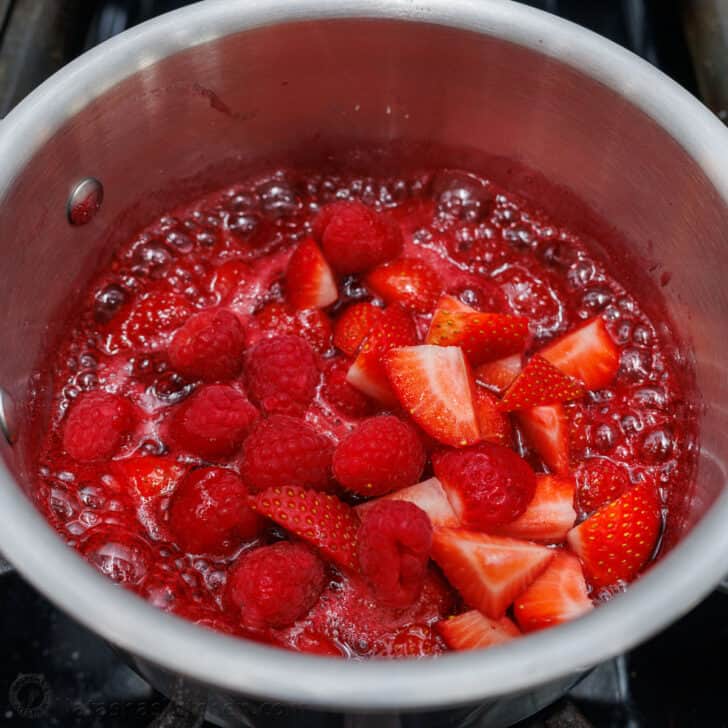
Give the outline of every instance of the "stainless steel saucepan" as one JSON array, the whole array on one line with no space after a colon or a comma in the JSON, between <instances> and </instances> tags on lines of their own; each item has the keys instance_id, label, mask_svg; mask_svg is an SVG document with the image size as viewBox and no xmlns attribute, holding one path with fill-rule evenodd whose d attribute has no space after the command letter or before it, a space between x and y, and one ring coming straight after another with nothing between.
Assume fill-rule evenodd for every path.
<instances>
[{"instance_id":1,"label":"stainless steel saucepan","mask_svg":"<svg viewBox=\"0 0 728 728\"><path fill-rule=\"evenodd\" d=\"M643 641L694 606L718 583L728 567L728 495L724 491L728 451L728 132L703 106L658 71L613 44L577 26L506 0L208 0L141 25L83 55L47 81L0 123L0 377L4 416L14 444L3 443L0 470L0 549L27 580L75 618L122 650L157 687L168 692L181 679L196 687L219 720L233 724L257 700L341 713L429 711L435 725L481 716L484 725L504 726L553 700L587 669ZM33 368L70 301L113 244L169 205L230 181L247 169L267 163L312 163L327 158L374 169L421 164L473 165L533 192L534 169L565 195L544 195L541 202L578 198L584 205L561 205L561 216L588 210L630 242L629 256L611 255L611 263L668 285L662 289L676 327L688 346L683 367L694 370L703 401L697 485L685 484L686 507L673 532L677 545L625 594L578 621L484 651L447 655L437 660L353 662L295 654L213 633L164 613L110 583L63 543L25 496L31 476L27 454L36 434L27 428L25 403ZM106 195L99 211L87 225L69 225L66 207L73 185L90 176L100 181Z\"/></svg>"}]
</instances>

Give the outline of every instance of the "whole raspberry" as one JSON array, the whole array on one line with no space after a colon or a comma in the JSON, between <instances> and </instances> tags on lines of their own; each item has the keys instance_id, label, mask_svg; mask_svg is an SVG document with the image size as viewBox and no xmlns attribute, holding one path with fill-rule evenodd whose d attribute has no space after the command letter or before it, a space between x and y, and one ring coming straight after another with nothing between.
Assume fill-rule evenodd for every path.
<instances>
[{"instance_id":1,"label":"whole raspberry","mask_svg":"<svg viewBox=\"0 0 728 728\"><path fill-rule=\"evenodd\" d=\"M92 391L79 395L71 405L63 429L63 447L70 456L79 461L86 462L110 458L120 447L125 437L135 426L134 406L124 397L102 391Z\"/></svg>"},{"instance_id":2,"label":"whole raspberry","mask_svg":"<svg viewBox=\"0 0 728 728\"><path fill-rule=\"evenodd\" d=\"M208 467L194 470L179 483L170 500L169 507L169 527L177 543L183 551L194 554L205 553L219 554L223 553L240 542L253 539L258 535L264 522L250 507L247 502L248 492L240 477L232 471L220 468Z\"/></svg>"},{"instance_id":3,"label":"whole raspberry","mask_svg":"<svg viewBox=\"0 0 728 728\"><path fill-rule=\"evenodd\" d=\"M481 443L472 447L444 452L433 457L434 469L446 492L454 511L464 527L483 530L511 522L524 513L534 494L536 483L536 476L528 463L507 447L489 443Z\"/></svg>"},{"instance_id":4,"label":"whole raspberry","mask_svg":"<svg viewBox=\"0 0 728 728\"><path fill-rule=\"evenodd\" d=\"M371 413L374 407L373 401L359 390L352 386L346 379L351 363L348 359L336 358L329 363L324 373L324 383L322 389L322 394L326 402L347 416L357 418L366 416Z\"/></svg>"},{"instance_id":5,"label":"whole raspberry","mask_svg":"<svg viewBox=\"0 0 728 728\"><path fill-rule=\"evenodd\" d=\"M249 354L246 361L246 373L249 392L252 398L265 412L298 416L303 414L313 399L319 379L319 373L315 357L311 348L305 340L295 335L284 335L260 341Z\"/></svg>"},{"instance_id":6,"label":"whole raspberry","mask_svg":"<svg viewBox=\"0 0 728 728\"><path fill-rule=\"evenodd\" d=\"M169 359L175 370L188 378L209 381L220 381L233 379L241 373L244 344L244 330L237 317L232 313L224 309L212 309L199 312L190 317L174 335L169 347Z\"/></svg>"},{"instance_id":7,"label":"whole raspberry","mask_svg":"<svg viewBox=\"0 0 728 728\"><path fill-rule=\"evenodd\" d=\"M365 496L378 496L416 483L422 474L426 457L423 445L417 433L410 425L391 415L380 415L364 421L337 446L333 460L333 473L337 481L351 491Z\"/></svg>"},{"instance_id":8,"label":"whole raspberry","mask_svg":"<svg viewBox=\"0 0 728 728\"><path fill-rule=\"evenodd\" d=\"M191 453L210 460L228 457L236 453L253 423L258 418L258 412L245 396L229 385L204 385L174 409L168 422L168 434L175 444Z\"/></svg>"},{"instance_id":9,"label":"whole raspberry","mask_svg":"<svg viewBox=\"0 0 728 728\"><path fill-rule=\"evenodd\" d=\"M429 518L425 512L411 502L384 499L374 504L364 513L358 535L358 555L361 569L378 603L384 606L398 608L410 606L419 598L423 586L432 544L432 526Z\"/></svg>"},{"instance_id":10,"label":"whole raspberry","mask_svg":"<svg viewBox=\"0 0 728 728\"><path fill-rule=\"evenodd\" d=\"M322 209L313 224L313 232L320 240L325 257L331 266L340 274L360 273L396 257L402 251L403 243L401 232L396 224L386 216L376 212L358 201L340 201L329 204Z\"/></svg>"},{"instance_id":11,"label":"whole raspberry","mask_svg":"<svg viewBox=\"0 0 728 728\"><path fill-rule=\"evenodd\" d=\"M258 423L243 444L240 468L242 476L250 488L255 492L276 486L294 485L317 490L326 490L331 486L330 471L333 447L328 438L318 433L302 420L282 415L275 415Z\"/></svg>"},{"instance_id":12,"label":"whole raspberry","mask_svg":"<svg viewBox=\"0 0 728 728\"><path fill-rule=\"evenodd\" d=\"M239 609L242 624L249 629L282 628L290 625L304 616L316 603L325 585L325 573L321 559L304 545L284 542L280 542L244 553L232 568L227 585L227 599L234 608Z\"/></svg>"}]
</instances>

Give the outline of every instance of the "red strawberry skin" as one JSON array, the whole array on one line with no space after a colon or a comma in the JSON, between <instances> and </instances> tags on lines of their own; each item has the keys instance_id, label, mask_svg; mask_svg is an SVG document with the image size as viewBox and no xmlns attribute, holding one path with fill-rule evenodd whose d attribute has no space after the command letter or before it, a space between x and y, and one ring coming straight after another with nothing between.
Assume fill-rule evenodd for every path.
<instances>
[{"instance_id":1,"label":"red strawberry skin","mask_svg":"<svg viewBox=\"0 0 728 728\"><path fill-rule=\"evenodd\" d=\"M286 294L288 300L295 310L314 308L323 308L335 302L338 297L336 282L329 266L315 241L308 237L299 244L290 259L286 275Z\"/></svg>"},{"instance_id":2,"label":"red strawberry skin","mask_svg":"<svg viewBox=\"0 0 728 728\"><path fill-rule=\"evenodd\" d=\"M456 347L444 347L423 345L396 348L390 351L385 359L385 368L393 389L402 405L423 430L441 443L455 447L464 447L479 441L480 434L473 404L473 386L469 370L462 350Z\"/></svg>"},{"instance_id":3,"label":"red strawberry skin","mask_svg":"<svg viewBox=\"0 0 728 728\"><path fill-rule=\"evenodd\" d=\"M192 313L192 307L186 298L175 292L162 290L152 290L145 298L138 301L131 309L127 317L122 324L122 331L125 339L131 346L147 348L153 348L159 345L172 332L181 326Z\"/></svg>"},{"instance_id":4,"label":"red strawberry skin","mask_svg":"<svg viewBox=\"0 0 728 728\"><path fill-rule=\"evenodd\" d=\"M512 428L507 415L500 410L499 401L491 392L484 387L476 384L473 390L473 402L481 438L485 441L509 447L512 445Z\"/></svg>"},{"instance_id":5,"label":"red strawberry skin","mask_svg":"<svg viewBox=\"0 0 728 728\"><path fill-rule=\"evenodd\" d=\"M537 475L535 492L525 512L512 522L497 528L494 532L510 537L551 544L560 543L564 541L568 532L574 525L577 516L574 506L575 483L573 476Z\"/></svg>"},{"instance_id":6,"label":"red strawberry skin","mask_svg":"<svg viewBox=\"0 0 728 728\"><path fill-rule=\"evenodd\" d=\"M581 561L588 581L595 587L608 587L632 581L651 556L662 528L661 505L655 484L649 480L633 487L613 502L603 507L569 532L567 539L569 546Z\"/></svg>"},{"instance_id":7,"label":"red strawberry skin","mask_svg":"<svg viewBox=\"0 0 728 728\"><path fill-rule=\"evenodd\" d=\"M385 215L378 213L357 201L338 201L325 206L314 221L313 226L314 235L320 240L325 257L337 272L343 274L362 273L399 255L402 249L403 241L400 229Z\"/></svg>"},{"instance_id":8,"label":"red strawberry skin","mask_svg":"<svg viewBox=\"0 0 728 728\"><path fill-rule=\"evenodd\" d=\"M363 392L387 405L394 405L397 401L388 379L383 362L385 354L392 348L412 345L417 342L417 333L414 321L409 313L399 305L392 305L385 310L379 322L366 338L347 376L348 381Z\"/></svg>"},{"instance_id":9,"label":"red strawberry skin","mask_svg":"<svg viewBox=\"0 0 728 728\"><path fill-rule=\"evenodd\" d=\"M358 571L357 539L359 520L353 509L333 495L294 486L277 486L268 489L257 495L253 500L253 506L258 512L274 521L285 529L315 546L323 556L339 566L354 572Z\"/></svg>"},{"instance_id":10,"label":"red strawberry skin","mask_svg":"<svg viewBox=\"0 0 728 728\"><path fill-rule=\"evenodd\" d=\"M508 448L488 443L480 443L474 447L442 453L433 458L435 472L442 485L459 520L465 527L482 530L512 522L524 513L535 492L537 478L528 463Z\"/></svg>"},{"instance_id":11,"label":"red strawberry skin","mask_svg":"<svg viewBox=\"0 0 728 728\"><path fill-rule=\"evenodd\" d=\"M597 317L578 329L567 334L540 351L540 355L567 375L581 380L589 390L600 389L609 385L615 377L619 367L620 353L610 336L602 319Z\"/></svg>"},{"instance_id":12,"label":"red strawberry skin","mask_svg":"<svg viewBox=\"0 0 728 728\"><path fill-rule=\"evenodd\" d=\"M501 401L501 407L503 411L523 410L580 398L584 395L585 391L582 385L577 381L565 375L542 357L535 355L528 363L524 369L506 391Z\"/></svg>"},{"instance_id":13,"label":"red strawberry skin","mask_svg":"<svg viewBox=\"0 0 728 728\"><path fill-rule=\"evenodd\" d=\"M523 368L522 362L522 358L520 354L514 354L514 355L480 365L475 371L475 378L476 382L490 388L501 395L512 383L521 372Z\"/></svg>"},{"instance_id":14,"label":"red strawberry skin","mask_svg":"<svg viewBox=\"0 0 728 728\"><path fill-rule=\"evenodd\" d=\"M176 484L185 472L185 467L181 464L166 457L148 456L137 456L113 461L111 465L114 476L119 478L123 487L128 491L135 492L143 498L169 494L173 490Z\"/></svg>"},{"instance_id":15,"label":"red strawberry skin","mask_svg":"<svg viewBox=\"0 0 728 728\"><path fill-rule=\"evenodd\" d=\"M437 310L434 315L426 339L426 343L444 346L461 346L472 365L476 366L485 362L499 359L524 351L528 334L528 321L525 317L512 316L505 314Z\"/></svg>"},{"instance_id":16,"label":"red strawberry skin","mask_svg":"<svg viewBox=\"0 0 728 728\"><path fill-rule=\"evenodd\" d=\"M363 342L372 330L381 320L383 315L383 309L365 301L351 305L345 309L337 320L334 327L334 345L348 356L355 356Z\"/></svg>"},{"instance_id":17,"label":"red strawberry skin","mask_svg":"<svg viewBox=\"0 0 728 728\"><path fill-rule=\"evenodd\" d=\"M298 335L305 339L316 352L323 353L327 352L332 346L332 327L331 322L326 313L319 309L308 309L296 311L286 304L279 302L272 302L267 304L254 316L253 321L247 328L246 333L249 345L253 345L259 338L288 334Z\"/></svg>"},{"instance_id":18,"label":"red strawberry skin","mask_svg":"<svg viewBox=\"0 0 728 728\"><path fill-rule=\"evenodd\" d=\"M412 426L391 415L381 415L365 420L337 446L333 459L333 473L338 482L350 491L367 496L379 496L402 487L410 486L418 481L424 468L426 455L418 434Z\"/></svg>"},{"instance_id":19,"label":"red strawberry skin","mask_svg":"<svg viewBox=\"0 0 728 728\"><path fill-rule=\"evenodd\" d=\"M232 379L239 375L242 369L245 336L243 328L236 315L224 309L211 309L192 315L174 335L169 347L170 362L177 372L191 379L200 379L204 381L224 381Z\"/></svg>"},{"instance_id":20,"label":"red strawberry skin","mask_svg":"<svg viewBox=\"0 0 728 728\"><path fill-rule=\"evenodd\" d=\"M488 648L503 643L521 635L520 629L506 616L496 620L490 619L476 610L471 610L458 615L436 623L435 628L450 649L459 651Z\"/></svg>"},{"instance_id":21,"label":"red strawberry skin","mask_svg":"<svg viewBox=\"0 0 728 728\"><path fill-rule=\"evenodd\" d=\"M578 559L568 552L560 551L554 558L548 567L514 603L514 614L519 625L524 632L531 632L564 623L591 611L594 607L588 595L586 582Z\"/></svg>"},{"instance_id":22,"label":"red strawberry skin","mask_svg":"<svg viewBox=\"0 0 728 728\"><path fill-rule=\"evenodd\" d=\"M372 270L366 277L365 282L368 288L389 304L398 303L418 313L427 313L433 310L442 288L442 283L439 275L434 269L419 259L401 258Z\"/></svg>"},{"instance_id":23,"label":"red strawberry skin","mask_svg":"<svg viewBox=\"0 0 728 728\"><path fill-rule=\"evenodd\" d=\"M408 607L417 601L422 591L427 570L432 543L432 526L426 513L410 502L382 499L364 513L358 535L358 557L361 571L369 584L378 603L386 607L399 608Z\"/></svg>"}]
</instances>

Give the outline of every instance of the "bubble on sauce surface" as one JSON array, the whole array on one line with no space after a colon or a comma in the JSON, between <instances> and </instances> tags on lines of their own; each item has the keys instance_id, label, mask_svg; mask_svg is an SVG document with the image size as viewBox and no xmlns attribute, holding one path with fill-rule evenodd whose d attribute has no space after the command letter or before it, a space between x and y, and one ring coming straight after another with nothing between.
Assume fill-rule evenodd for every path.
<instances>
[{"instance_id":1,"label":"bubble on sauce surface","mask_svg":"<svg viewBox=\"0 0 728 728\"><path fill-rule=\"evenodd\" d=\"M290 182L283 180L271 180L258 187L257 192L261 200L261 208L264 214L273 219L278 219L294 215L301 208L301 203L300 198Z\"/></svg>"},{"instance_id":2,"label":"bubble on sauce surface","mask_svg":"<svg viewBox=\"0 0 728 728\"><path fill-rule=\"evenodd\" d=\"M89 562L101 573L116 583L127 585L138 585L143 581L147 574L152 558L149 546L143 539L128 532L106 530L101 533L92 533L83 544L81 550Z\"/></svg>"},{"instance_id":3,"label":"bubble on sauce surface","mask_svg":"<svg viewBox=\"0 0 728 728\"><path fill-rule=\"evenodd\" d=\"M94 313L96 321L100 323L108 323L116 314L119 310L127 301L127 295L122 287L114 283L110 283L96 293L94 304Z\"/></svg>"},{"instance_id":4,"label":"bubble on sauce surface","mask_svg":"<svg viewBox=\"0 0 728 728\"><path fill-rule=\"evenodd\" d=\"M190 252L194 249L194 241L187 233L175 230L171 230L165 237L165 241L170 248L182 254L186 254Z\"/></svg>"},{"instance_id":5,"label":"bubble on sauce surface","mask_svg":"<svg viewBox=\"0 0 728 728\"><path fill-rule=\"evenodd\" d=\"M657 428L645 433L640 444L639 451L642 461L648 464L658 464L663 462L671 456L674 444L672 434L670 430L666 428Z\"/></svg>"},{"instance_id":6,"label":"bubble on sauce surface","mask_svg":"<svg viewBox=\"0 0 728 728\"><path fill-rule=\"evenodd\" d=\"M620 360L619 376L636 383L644 382L649 377L651 366L651 357L649 353L641 349L631 348L623 350Z\"/></svg>"}]
</instances>

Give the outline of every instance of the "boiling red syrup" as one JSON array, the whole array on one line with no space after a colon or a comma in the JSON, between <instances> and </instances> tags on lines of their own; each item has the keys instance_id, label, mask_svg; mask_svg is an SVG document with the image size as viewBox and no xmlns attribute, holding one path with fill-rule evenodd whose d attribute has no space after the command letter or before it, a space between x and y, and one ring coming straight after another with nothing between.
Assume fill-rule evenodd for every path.
<instances>
[{"instance_id":1,"label":"boiling red syrup","mask_svg":"<svg viewBox=\"0 0 728 728\"><path fill-rule=\"evenodd\" d=\"M627 290L609 274L585 241L532 205L488 181L462 172L436 171L400 179L353 178L282 171L235 185L162 217L116 251L85 292L57 350L40 369L39 381L49 381L50 411L37 404L35 427L45 434L37 449L35 501L61 535L105 575L165 610L221 631L299 650L356 657L437 654L448 649L433 624L468 608L432 561L420 597L403 609L379 605L362 578L325 563L327 586L307 615L288 626L261 630L245 627L225 591L231 566L243 553L290 537L285 530L270 521L254 541L228 539L222 553L188 553L177 544L169 528L169 500L183 474L206 462L169 442L162 422L191 396L200 383L173 370L167 354L171 336L194 311L219 306L234 312L245 329L246 351L262 339L283 331L302 335L312 347L322 370L334 360L350 361L332 343L332 325L349 304L360 301L382 302L368 290L361 275L337 276L338 300L323 310L290 311L283 282L289 258L299 241L310 235L312 221L321 207L337 199L355 199L394 218L404 237L403 257L422 259L439 275L441 291L476 309L527 316L531 335L526 357L595 316L600 317L619 352L619 369L610 385L564 405L569 417L571 467L577 478L576 510L583 501L583 466L598 458L624 466L632 484L653 478L664 504L670 490L689 486L695 430L688 413L690 401L670 353L675 347L668 321L647 318L637 292ZM137 406L137 423L110 459L80 463L63 449L63 427L75 398L95 389L120 394ZM349 416L328 401L321 384L302 418L336 445L363 418ZM118 469L127 459L159 457L163 470L134 481ZM549 471L514 421L514 447L539 473ZM625 585L590 586L590 598L598 603ZM429 311L414 314L422 341L433 313ZM215 462L238 473L238 453ZM369 415L388 410L373 400L366 400ZM338 495L352 504L361 500L338 488ZM245 382L239 377L231 384L245 393ZM429 460L421 480L433 475Z\"/></svg>"}]
</instances>

